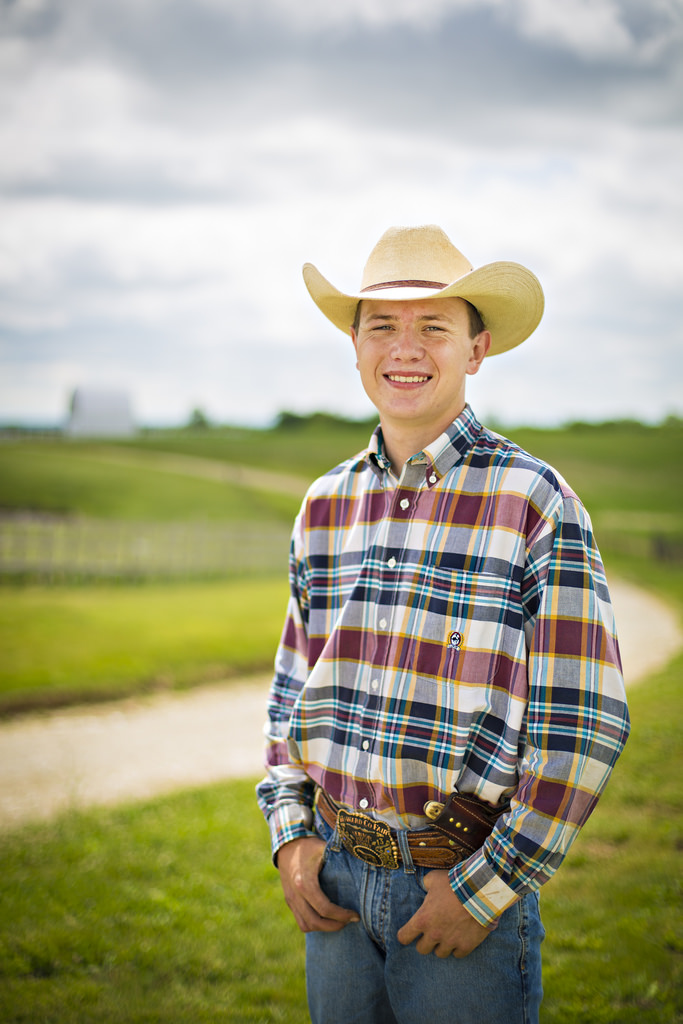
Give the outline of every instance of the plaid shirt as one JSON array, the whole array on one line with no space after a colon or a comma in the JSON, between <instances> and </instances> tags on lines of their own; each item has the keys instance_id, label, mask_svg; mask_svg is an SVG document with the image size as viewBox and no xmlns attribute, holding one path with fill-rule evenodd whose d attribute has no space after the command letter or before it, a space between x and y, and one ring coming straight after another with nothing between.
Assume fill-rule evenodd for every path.
<instances>
[{"instance_id":1,"label":"plaid shirt","mask_svg":"<svg viewBox=\"0 0 683 1024\"><path fill-rule=\"evenodd\" d=\"M493 803L512 799L483 848L450 871L452 888L473 916L483 924L492 923L507 906L545 882L555 871L592 809L626 740L629 727L613 614L603 568L585 509L558 474L504 438L484 429L468 406L446 433L406 463L398 483L391 477L379 429L366 450L312 484L293 529L290 565L291 596L269 701L267 776L258 787L259 803L270 824L274 852L286 841L311 834L314 787L321 786L338 802L381 819L396 828L423 828L425 800L444 801L455 788Z\"/></svg>"}]
</instances>

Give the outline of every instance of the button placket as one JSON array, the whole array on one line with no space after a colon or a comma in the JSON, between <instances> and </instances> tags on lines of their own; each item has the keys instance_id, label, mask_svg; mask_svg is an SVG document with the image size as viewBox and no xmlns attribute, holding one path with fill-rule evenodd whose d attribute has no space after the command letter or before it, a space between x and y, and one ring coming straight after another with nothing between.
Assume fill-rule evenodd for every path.
<instances>
[{"instance_id":1,"label":"button placket","mask_svg":"<svg viewBox=\"0 0 683 1024\"><path fill-rule=\"evenodd\" d=\"M377 592L377 603L374 610L374 625L375 633L366 698L357 720L357 749L359 778L363 778L372 760L372 739L377 729L377 719L382 703L382 686L381 675L386 669L392 642L391 632L396 590L400 576L401 554L405 549L410 519L410 510L417 498L415 488L399 487L387 502L387 514L374 539L375 550L383 552L376 564Z\"/></svg>"},{"instance_id":2,"label":"button placket","mask_svg":"<svg viewBox=\"0 0 683 1024\"><path fill-rule=\"evenodd\" d=\"M414 489L399 488L394 498L394 504L393 513L396 518L401 519L405 518L415 506L417 499L417 493Z\"/></svg>"}]
</instances>

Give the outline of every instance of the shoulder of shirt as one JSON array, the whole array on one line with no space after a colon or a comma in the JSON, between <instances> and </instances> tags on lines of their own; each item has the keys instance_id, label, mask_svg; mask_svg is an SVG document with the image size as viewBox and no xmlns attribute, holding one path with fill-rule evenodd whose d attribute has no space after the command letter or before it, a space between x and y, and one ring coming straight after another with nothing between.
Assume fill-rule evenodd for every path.
<instances>
[{"instance_id":1,"label":"shoulder of shirt","mask_svg":"<svg viewBox=\"0 0 683 1024\"><path fill-rule=\"evenodd\" d=\"M511 440L483 425L467 456L468 465L474 469L493 465L503 467L517 478L520 490L537 497L543 494L547 501L553 495L562 500L568 499L581 503L576 494L564 478L553 466L527 451ZM312 482L305 495L304 502L348 493L357 482L359 475L367 474L369 482L376 482L376 477L370 465L367 447L338 464Z\"/></svg>"},{"instance_id":2,"label":"shoulder of shirt","mask_svg":"<svg viewBox=\"0 0 683 1024\"><path fill-rule=\"evenodd\" d=\"M368 450L364 449L335 466L312 482L307 491L304 499L304 503L311 499L333 496L347 491L352 478L356 477L360 474L367 473L374 479L374 475L368 461Z\"/></svg>"},{"instance_id":3,"label":"shoulder of shirt","mask_svg":"<svg viewBox=\"0 0 683 1024\"><path fill-rule=\"evenodd\" d=\"M577 495L561 474L553 466L527 451L513 441L483 426L472 450L470 458L472 465L481 464L506 466L512 472L519 475L519 480L526 479L524 490L538 491L556 494L559 498L580 501Z\"/></svg>"}]
</instances>

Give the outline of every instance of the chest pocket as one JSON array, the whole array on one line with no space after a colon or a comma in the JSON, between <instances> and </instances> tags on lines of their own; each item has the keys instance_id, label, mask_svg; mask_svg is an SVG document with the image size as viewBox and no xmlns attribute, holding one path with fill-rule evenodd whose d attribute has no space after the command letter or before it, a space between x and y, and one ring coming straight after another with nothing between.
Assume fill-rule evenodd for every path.
<instances>
[{"instance_id":1,"label":"chest pocket","mask_svg":"<svg viewBox=\"0 0 683 1024\"><path fill-rule=\"evenodd\" d=\"M481 687L495 676L504 657L516 657L519 638L520 605L512 578L479 572L444 570L435 567L423 582L419 605L410 610L411 621L405 624L412 650L410 670L419 676Z\"/></svg>"}]
</instances>

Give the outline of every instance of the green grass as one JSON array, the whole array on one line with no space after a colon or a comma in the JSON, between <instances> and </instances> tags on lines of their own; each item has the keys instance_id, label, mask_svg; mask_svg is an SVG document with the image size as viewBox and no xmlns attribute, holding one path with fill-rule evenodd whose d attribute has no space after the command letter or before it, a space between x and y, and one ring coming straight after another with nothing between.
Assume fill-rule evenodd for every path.
<instances>
[{"instance_id":1,"label":"green grass","mask_svg":"<svg viewBox=\"0 0 683 1024\"><path fill-rule=\"evenodd\" d=\"M582 497L592 514L638 512L661 513L671 529L670 515L677 517L680 532L683 497L683 422L674 421L653 427L629 421L594 425L578 425L554 429L501 427L500 431L535 455L553 465ZM176 452L300 474L311 479L365 447L373 426L371 422L340 425L314 417L293 429L265 430L232 430L200 432L153 432L126 443L132 448Z\"/></svg>"},{"instance_id":2,"label":"green grass","mask_svg":"<svg viewBox=\"0 0 683 1024\"><path fill-rule=\"evenodd\" d=\"M303 941L285 907L275 870L271 867L265 826L255 805L252 784L240 780L120 809L68 814L50 825L30 826L0 838L0 905L0 1019L6 1024L66 1024L137 1022L305 1022ZM681 793L680 764L683 711L680 687L681 658L663 673L632 690L633 734L602 800L556 877L543 889L545 999L541 1019L544 1024L675 1024L683 1019L683 936L680 907Z\"/></svg>"},{"instance_id":3,"label":"green grass","mask_svg":"<svg viewBox=\"0 0 683 1024\"><path fill-rule=\"evenodd\" d=\"M296 496L204 479L155 467L153 460L123 464L107 458L107 445L73 444L57 440L53 442L6 443L0 446L0 509L44 511L60 514L152 521L210 520L291 523L301 501Z\"/></svg>"},{"instance_id":4,"label":"green grass","mask_svg":"<svg viewBox=\"0 0 683 1024\"><path fill-rule=\"evenodd\" d=\"M125 443L130 447L149 451L158 450L198 456L301 475L311 480L366 447L377 421L355 422L333 421L319 414L288 429L253 430L228 428L203 432L173 431L153 431Z\"/></svg>"},{"instance_id":5,"label":"green grass","mask_svg":"<svg viewBox=\"0 0 683 1024\"><path fill-rule=\"evenodd\" d=\"M26 827L0 838L0 1019L7 1024L82 1024L86 1022L305 1022L302 940L283 902L251 783L235 782L119 809L69 814L50 824ZM555 879L543 890L545 985L543 1024L679 1024L683 1019L680 893L681 807L682 658L630 692L633 734L604 797ZM1 687L12 697L68 696L77 681L81 694L124 692L145 682L190 683L213 673L271 663L283 615L287 583L282 579L168 586L5 587L0 592ZM609 572L647 584L683 608L681 562L653 561L646 550L632 551L620 541L662 530L673 539L681 536L680 424L653 429L624 425L564 431L511 431L512 437L556 466L585 499L609 557ZM242 432L141 439L137 444L314 475L363 445L367 427L333 433L321 423L288 432ZM158 506L160 472L126 476L87 478L96 465L82 448L56 443L53 453L73 462L24 460L24 502L30 493L51 508L90 509L90 514L143 517ZM198 480L177 482L181 496L162 495L169 518L195 517ZM225 487L211 484L216 517L221 518ZM59 484L59 469L70 475L68 488ZM268 506L265 518L283 513Z\"/></svg>"},{"instance_id":6,"label":"green grass","mask_svg":"<svg viewBox=\"0 0 683 1024\"><path fill-rule=\"evenodd\" d=\"M189 685L222 672L259 670L272 654L281 626L284 604L275 583L239 579L208 584L69 586L0 588L0 709L28 697L56 702L129 692L163 678ZM559 468L585 501L594 520L597 538L612 573L669 590L669 558L658 562L651 557L657 537L670 543L674 567L683 563L683 475L680 471L683 431L679 422L654 428L624 423L564 430L517 429L509 431L513 439ZM121 443L113 453L106 444L55 440L51 442L26 441L0 444L0 506L31 507L82 515L169 521L205 518L234 522L246 518L263 526L291 524L299 501L294 495L257 492L154 468L154 463L123 465L105 456L121 454ZM163 431L141 436L127 445L133 457L153 459L155 450L264 467L311 478L365 444L371 424L334 425L316 418L285 431L220 430L191 433Z\"/></svg>"},{"instance_id":7,"label":"green grass","mask_svg":"<svg viewBox=\"0 0 683 1024\"><path fill-rule=\"evenodd\" d=\"M683 1019L683 919L681 913L681 851L683 847L683 786L679 775L683 756L683 697L680 686L683 658L679 657L664 673L634 688L628 696L634 729L606 793L559 872L543 893L543 915L548 934L544 950L544 974L547 997L543 1020L549 1024L570 1021L574 1024L625 1024L649 1022L672 1024Z\"/></svg>"},{"instance_id":8,"label":"green grass","mask_svg":"<svg viewBox=\"0 0 683 1024\"><path fill-rule=\"evenodd\" d=\"M205 518L242 519L246 519L293 518L298 502L295 496L268 494L155 469L153 461L125 466L107 459L107 453L153 456L154 452L175 453L298 475L308 481L364 447L370 434L371 423L335 425L314 418L291 430L221 430L202 432L156 431L113 446L63 440L8 442L0 446L0 506L47 509L114 518L186 519ZM629 422L558 429L516 428L502 431L529 451L553 464L579 493L595 519L610 529L620 521L629 529L649 528L683 534L683 455L683 425L678 421L651 427Z\"/></svg>"},{"instance_id":9,"label":"green grass","mask_svg":"<svg viewBox=\"0 0 683 1024\"><path fill-rule=\"evenodd\" d=\"M279 882L268 855L267 830L255 807L252 783L236 782L120 810L68 815L53 825L29 828L0 840L0 902L4 911L0 928L0 1019L6 1024L85 1024L120 1024L277 1022L299 1023L306 1020L301 938L279 894Z\"/></svg>"},{"instance_id":10,"label":"green grass","mask_svg":"<svg viewBox=\"0 0 683 1024\"><path fill-rule=\"evenodd\" d=\"M623 530L648 530L683 535L683 427L680 422L648 428L635 422L559 430L518 429L511 433L515 441L557 468L580 495L599 529L602 525L607 533L617 527Z\"/></svg>"},{"instance_id":11,"label":"green grass","mask_svg":"<svg viewBox=\"0 0 683 1024\"><path fill-rule=\"evenodd\" d=\"M271 667L285 612L288 590L286 576L275 579L244 579L173 585L53 587L0 587L0 711L116 696L151 687L186 685Z\"/></svg>"}]
</instances>

